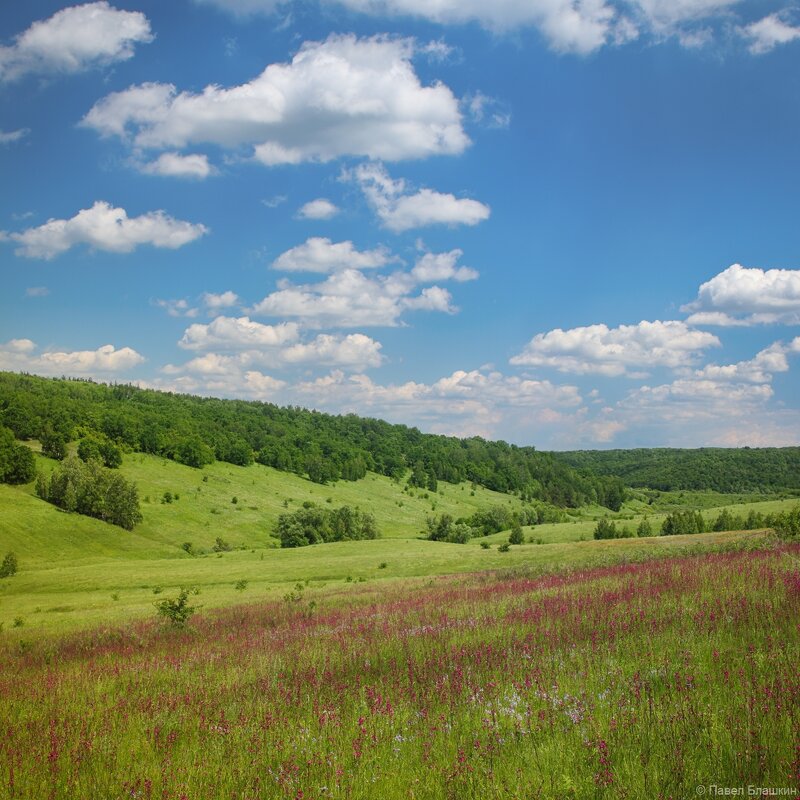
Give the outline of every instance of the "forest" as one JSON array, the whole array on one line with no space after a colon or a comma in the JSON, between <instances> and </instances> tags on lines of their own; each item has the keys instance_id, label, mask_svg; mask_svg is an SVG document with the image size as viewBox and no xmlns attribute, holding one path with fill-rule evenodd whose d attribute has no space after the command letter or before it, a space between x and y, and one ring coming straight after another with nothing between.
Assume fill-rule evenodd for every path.
<instances>
[{"instance_id":1,"label":"forest","mask_svg":"<svg viewBox=\"0 0 800 800\"><path fill-rule=\"evenodd\" d=\"M580 471L587 471L599 476L615 476L623 480L626 486L657 489L662 491L685 490L711 490L726 493L753 491L772 491L786 489L800 489L800 447L766 448L704 448L694 449L650 448L559 452L556 457L562 462Z\"/></svg>"},{"instance_id":2,"label":"forest","mask_svg":"<svg viewBox=\"0 0 800 800\"><path fill-rule=\"evenodd\" d=\"M263 402L221 399L166 393L126 384L107 385L87 380L61 379L0 372L0 428L6 428L0 454L0 481L32 480L32 464L14 440L40 440L43 453L60 460L66 453L66 443L78 441L78 454L84 462L92 458L111 468L118 466L125 450L154 454L198 469L216 460L244 466L256 462L308 478L315 483L359 480L369 471L407 482L409 486L436 492L439 479L450 483L471 482L499 492L515 494L525 501L567 508L597 503L617 512L625 499L625 487L644 487L660 490L711 490L722 492L800 490L800 447L760 448L644 449L551 453L498 441L425 434L414 428L350 414L338 416L295 407L282 407Z\"/></svg>"},{"instance_id":3,"label":"forest","mask_svg":"<svg viewBox=\"0 0 800 800\"><path fill-rule=\"evenodd\" d=\"M95 449L108 467L116 460L115 447L158 455L197 468L217 460L243 466L255 462L304 476L317 483L361 479L369 470L398 480L408 476L409 485L435 491L439 479L453 483L469 481L499 492L514 493L529 501L540 500L564 508L596 503L617 511L624 500L624 485L618 478L572 467L548 453L475 437L466 439L421 433L418 429L354 415L336 416L294 407L283 407L261 402L208 398L159 392L126 384L106 385L86 380L48 379L24 374L0 373L0 422L20 440L39 439L47 452L60 453L66 441L91 440L84 448Z\"/></svg>"}]
</instances>

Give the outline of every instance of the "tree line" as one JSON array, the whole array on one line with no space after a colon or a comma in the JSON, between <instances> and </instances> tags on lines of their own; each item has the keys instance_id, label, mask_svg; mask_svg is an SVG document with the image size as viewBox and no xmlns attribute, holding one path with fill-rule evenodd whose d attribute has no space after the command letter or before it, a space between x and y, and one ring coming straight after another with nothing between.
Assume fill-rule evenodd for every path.
<instances>
[{"instance_id":1,"label":"tree line","mask_svg":"<svg viewBox=\"0 0 800 800\"><path fill-rule=\"evenodd\" d=\"M586 470L599 475L612 475L622 479L626 486L651 488L663 491L684 490L710 490L727 493L800 489L800 447L768 448L702 448L689 450L670 448L650 448L622 450L564 452L556 455L562 462L578 470Z\"/></svg>"},{"instance_id":2,"label":"tree line","mask_svg":"<svg viewBox=\"0 0 800 800\"><path fill-rule=\"evenodd\" d=\"M618 478L575 469L549 453L476 437L463 439L421 433L418 429L354 415L335 415L253 401L226 400L160 392L125 384L106 385L87 380L48 379L25 374L0 373L0 422L12 430L17 439L47 439L56 449L60 443L89 437L125 449L155 454L197 468L217 460L244 466L254 461L322 483L340 480L359 480L370 470L399 480L410 471L412 484L429 488L441 480L457 483L467 480L500 492L515 493L524 500L545 502L560 507L574 507L595 502L617 511L625 497L624 485Z\"/></svg>"},{"instance_id":3,"label":"tree line","mask_svg":"<svg viewBox=\"0 0 800 800\"><path fill-rule=\"evenodd\" d=\"M746 515L736 514L727 509L722 509L714 519L707 517L699 511L688 510L679 510L671 512L665 517L657 532L649 517L644 517L635 528L604 518L597 522L594 532L594 539L608 539L652 536L659 532L661 536L672 535L689 535L710 532L773 529L779 533L795 536L800 534L800 504L788 512L762 513L752 509Z\"/></svg>"}]
</instances>

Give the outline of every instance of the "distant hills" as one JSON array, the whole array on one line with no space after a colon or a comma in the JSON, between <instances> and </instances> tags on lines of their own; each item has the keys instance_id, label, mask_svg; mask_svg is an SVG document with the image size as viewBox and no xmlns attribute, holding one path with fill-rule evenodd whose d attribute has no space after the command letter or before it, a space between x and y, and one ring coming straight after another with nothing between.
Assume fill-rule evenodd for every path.
<instances>
[{"instance_id":1,"label":"distant hills","mask_svg":"<svg viewBox=\"0 0 800 800\"><path fill-rule=\"evenodd\" d=\"M645 487L663 490L712 490L725 493L790 489L800 490L800 447L768 448L744 448L713 448L685 449L663 448L565 452L557 454L558 459L576 469L602 476L612 475L621 478L629 487Z\"/></svg>"}]
</instances>

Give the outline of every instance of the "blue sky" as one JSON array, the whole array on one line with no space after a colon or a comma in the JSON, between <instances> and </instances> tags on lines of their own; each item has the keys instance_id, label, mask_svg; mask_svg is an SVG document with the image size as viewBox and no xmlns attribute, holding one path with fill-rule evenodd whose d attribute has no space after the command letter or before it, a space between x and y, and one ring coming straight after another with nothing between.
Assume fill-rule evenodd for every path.
<instances>
[{"instance_id":1,"label":"blue sky","mask_svg":"<svg viewBox=\"0 0 800 800\"><path fill-rule=\"evenodd\" d=\"M798 232L800 156L800 12L786 2L718 0L332 0L276 3L272 0L180 0L76 4L30 0L0 10L0 270L0 369L121 381L190 393L247 398L385 418L435 432L502 438L543 448L797 444L800 440L800 266Z\"/></svg>"}]
</instances>

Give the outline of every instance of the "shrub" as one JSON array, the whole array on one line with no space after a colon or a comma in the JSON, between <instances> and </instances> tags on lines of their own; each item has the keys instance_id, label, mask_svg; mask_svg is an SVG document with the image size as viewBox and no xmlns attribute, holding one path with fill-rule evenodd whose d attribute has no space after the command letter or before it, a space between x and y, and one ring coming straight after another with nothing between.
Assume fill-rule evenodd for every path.
<instances>
[{"instance_id":1,"label":"shrub","mask_svg":"<svg viewBox=\"0 0 800 800\"><path fill-rule=\"evenodd\" d=\"M501 544L498 548L499 552L509 552L510 548L510 546L508 542Z\"/></svg>"},{"instance_id":2,"label":"shrub","mask_svg":"<svg viewBox=\"0 0 800 800\"><path fill-rule=\"evenodd\" d=\"M597 522L594 532L594 538L597 540L611 539L618 538L619 534L617 530L615 522L603 518Z\"/></svg>"},{"instance_id":3,"label":"shrub","mask_svg":"<svg viewBox=\"0 0 800 800\"><path fill-rule=\"evenodd\" d=\"M227 552L231 551L233 549L231 545L220 537L216 537L214 546L212 548L213 551L218 553Z\"/></svg>"},{"instance_id":4,"label":"shrub","mask_svg":"<svg viewBox=\"0 0 800 800\"><path fill-rule=\"evenodd\" d=\"M509 538L509 544L514 545L519 545L523 544L524 540L522 528L520 524L519 519L515 517L513 521Z\"/></svg>"},{"instance_id":5,"label":"shrub","mask_svg":"<svg viewBox=\"0 0 800 800\"><path fill-rule=\"evenodd\" d=\"M246 589L248 585L248 581L243 579L239 579L234 585L234 587L237 591L242 592Z\"/></svg>"},{"instance_id":6,"label":"shrub","mask_svg":"<svg viewBox=\"0 0 800 800\"><path fill-rule=\"evenodd\" d=\"M281 542L281 548L298 547L323 542L374 539L379 537L374 515L346 505L336 509L322 508L309 501L305 501L302 508L292 513L280 514L273 533Z\"/></svg>"},{"instance_id":7,"label":"shrub","mask_svg":"<svg viewBox=\"0 0 800 800\"><path fill-rule=\"evenodd\" d=\"M800 536L800 506L795 506L792 510L779 514L774 523L774 529L776 533L783 538L794 538Z\"/></svg>"},{"instance_id":8,"label":"shrub","mask_svg":"<svg viewBox=\"0 0 800 800\"><path fill-rule=\"evenodd\" d=\"M35 458L32 452L28 447L16 443L12 431L7 428L0 426L0 482L12 484L21 484L28 483L36 477Z\"/></svg>"},{"instance_id":9,"label":"shrub","mask_svg":"<svg viewBox=\"0 0 800 800\"><path fill-rule=\"evenodd\" d=\"M103 467L97 459L86 462L74 457L66 459L54 470L49 479L42 475L37 478L36 492L39 497L65 510L100 519L131 531L142 519L136 486L121 475Z\"/></svg>"},{"instance_id":10,"label":"shrub","mask_svg":"<svg viewBox=\"0 0 800 800\"><path fill-rule=\"evenodd\" d=\"M8 552L5 556L0 567L0 578L9 577L17 573L18 565L17 557L14 552Z\"/></svg>"},{"instance_id":11,"label":"shrub","mask_svg":"<svg viewBox=\"0 0 800 800\"><path fill-rule=\"evenodd\" d=\"M182 587L177 597L172 599L166 599L159 601L154 604L159 614L175 627L182 627L187 623L189 619L201 606L191 606L188 601L190 590Z\"/></svg>"}]
</instances>

